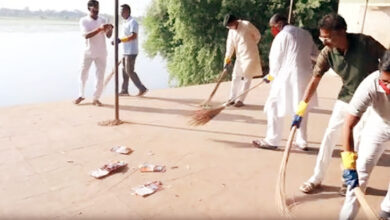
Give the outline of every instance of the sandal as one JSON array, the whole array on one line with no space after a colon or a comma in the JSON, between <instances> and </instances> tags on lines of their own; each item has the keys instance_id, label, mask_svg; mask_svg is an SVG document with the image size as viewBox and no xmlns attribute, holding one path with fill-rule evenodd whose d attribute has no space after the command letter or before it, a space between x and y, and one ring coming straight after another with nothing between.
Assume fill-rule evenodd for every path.
<instances>
[{"instance_id":1,"label":"sandal","mask_svg":"<svg viewBox=\"0 0 390 220\"><path fill-rule=\"evenodd\" d=\"M274 150L278 149L277 148L277 146L271 145L267 143L264 139L260 139L256 140L253 140L252 143L255 147L260 148Z\"/></svg>"},{"instance_id":2,"label":"sandal","mask_svg":"<svg viewBox=\"0 0 390 220\"><path fill-rule=\"evenodd\" d=\"M316 184L309 182L304 182L300 187L299 189L304 193L311 193L316 189L320 187L320 184Z\"/></svg>"}]
</instances>

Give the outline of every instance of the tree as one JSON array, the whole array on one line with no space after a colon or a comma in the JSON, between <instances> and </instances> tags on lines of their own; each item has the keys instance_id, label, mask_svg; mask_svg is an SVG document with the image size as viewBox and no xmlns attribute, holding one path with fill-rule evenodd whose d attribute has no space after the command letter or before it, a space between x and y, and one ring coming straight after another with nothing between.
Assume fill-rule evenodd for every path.
<instances>
[{"instance_id":1,"label":"tree","mask_svg":"<svg viewBox=\"0 0 390 220\"><path fill-rule=\"evenodd\" d=\"M248 20L256 26L262 34L262 39L259 45L263 68L267 70L268 64L268 55L272 40L268 25L269 19L275 12L288 13L289 0L242 0L238 1L228 0L153 0L150 8L148 9L147 14L143 21L145 28L147 39L144 44L145 51L152 57L159 54L167 60L170 77L178 83L178 86L200 84L212 82L222 68L225 50L226 39L228 30L222 24L223 18L226 13L231 13L244 20ZM305 27L315 33L316 24L320 17L327 13L337 10L337 0L296 0L293 15L298 26Z\"/></svg>"}]
</instances>

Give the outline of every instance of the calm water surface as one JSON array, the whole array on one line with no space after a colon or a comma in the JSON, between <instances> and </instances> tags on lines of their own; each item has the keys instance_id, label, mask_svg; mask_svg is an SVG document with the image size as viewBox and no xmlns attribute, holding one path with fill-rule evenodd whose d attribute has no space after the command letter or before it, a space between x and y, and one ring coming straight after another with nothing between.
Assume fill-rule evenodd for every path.
<instances>
[{"instance_id":1,"label":"calm water surface","mask_svg":"<svg viewBox=\"0 0 390 220\"><path fill-rule=\"evenodd\" d=\"M69 22L53 21L9 19L0 18L0 106L8 106L32 103L66 100L71 100L77 97L78 91L78 81L84 41L80 34L77 22ZM166 67L166 62L160 57L148 58L140 45L140 53L137 58L135 69L145 86L151 89L169 88L169 77ZM107 40L108 53L106 74L113 70L114 62L114 47ZM86 93L87 98L91 98L93 92L95 77L94 70L94 66L92 66L87 84ZM113 79L105 90L102 96L109 96L114 94L114 80ZM130 93L137 94L137 90L130 82ZM144 35L140 25L140 44L144 39ZM120 74L120 83L122 78Z\"/></svg>"}]
</instances>

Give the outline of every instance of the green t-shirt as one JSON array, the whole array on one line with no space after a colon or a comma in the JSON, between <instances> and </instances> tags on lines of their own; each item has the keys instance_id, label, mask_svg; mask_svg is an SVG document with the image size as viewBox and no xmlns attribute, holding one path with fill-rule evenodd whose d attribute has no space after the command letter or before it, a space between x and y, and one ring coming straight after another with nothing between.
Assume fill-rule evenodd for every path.
<instances>
[{"instance_id":1,"label":"green t-shirt","mask_svg":"<svg viewBox=\"0 0 390 220\"><path fill-rule=\"evenodd\" d=\"M348 33L347 36L348 44L348 48L344 54L341 53L335 48L324 47L319 55L313 72L314 76L323 76L325 72L332 68L342 79L343 84L338 97L339 100L349 103L356 89L366 76L378 69L379 60L383 55L386 49L378 42L370 36L359 34L352 34Z\"/></svg>"}]
</instances>

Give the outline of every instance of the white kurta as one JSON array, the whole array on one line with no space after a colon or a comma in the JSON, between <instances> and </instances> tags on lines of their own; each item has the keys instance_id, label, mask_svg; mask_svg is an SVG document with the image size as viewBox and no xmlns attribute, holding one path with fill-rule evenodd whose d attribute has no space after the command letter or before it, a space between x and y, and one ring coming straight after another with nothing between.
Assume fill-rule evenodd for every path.
<instances>
[{"instance_id":1,"label":"white kurta","mask_svg":"<svg viewBox=\"0 0 390 220\"><path fill-rule=\"evenodd\" d=\"M315 60L319 52L309 32L300 28L291 25L287 25L282 30L275 38L272 43L269 57L270 75L274 77L269 95L264 108L265 112L276 105L276 113L278 117L282 117L288 114L294 114L299 102L302 98L306 88L312 76L312 60ZM317 105L317 96L314 94L308 106L312 107Z\"/></svg>"},{"instance_id":2,"label":"white kurta","mask_svg":"<svg viewBox=\"0 0 390 220\"><path fill-rule=\"evenodd\" d=\"M226 53L225 57L232 57L233 53L237 54L236 55L236 59L233 71L233 75L238 76L243 76L251 78L257 75L262 75L262 71L260 57L258 49L258 44L260 40L261 35L257 28L252 24L248 21L242 20L238 20L238 24L237 29L229 29L228 36L226 44Z\"/></svg>"}]
</instances>

